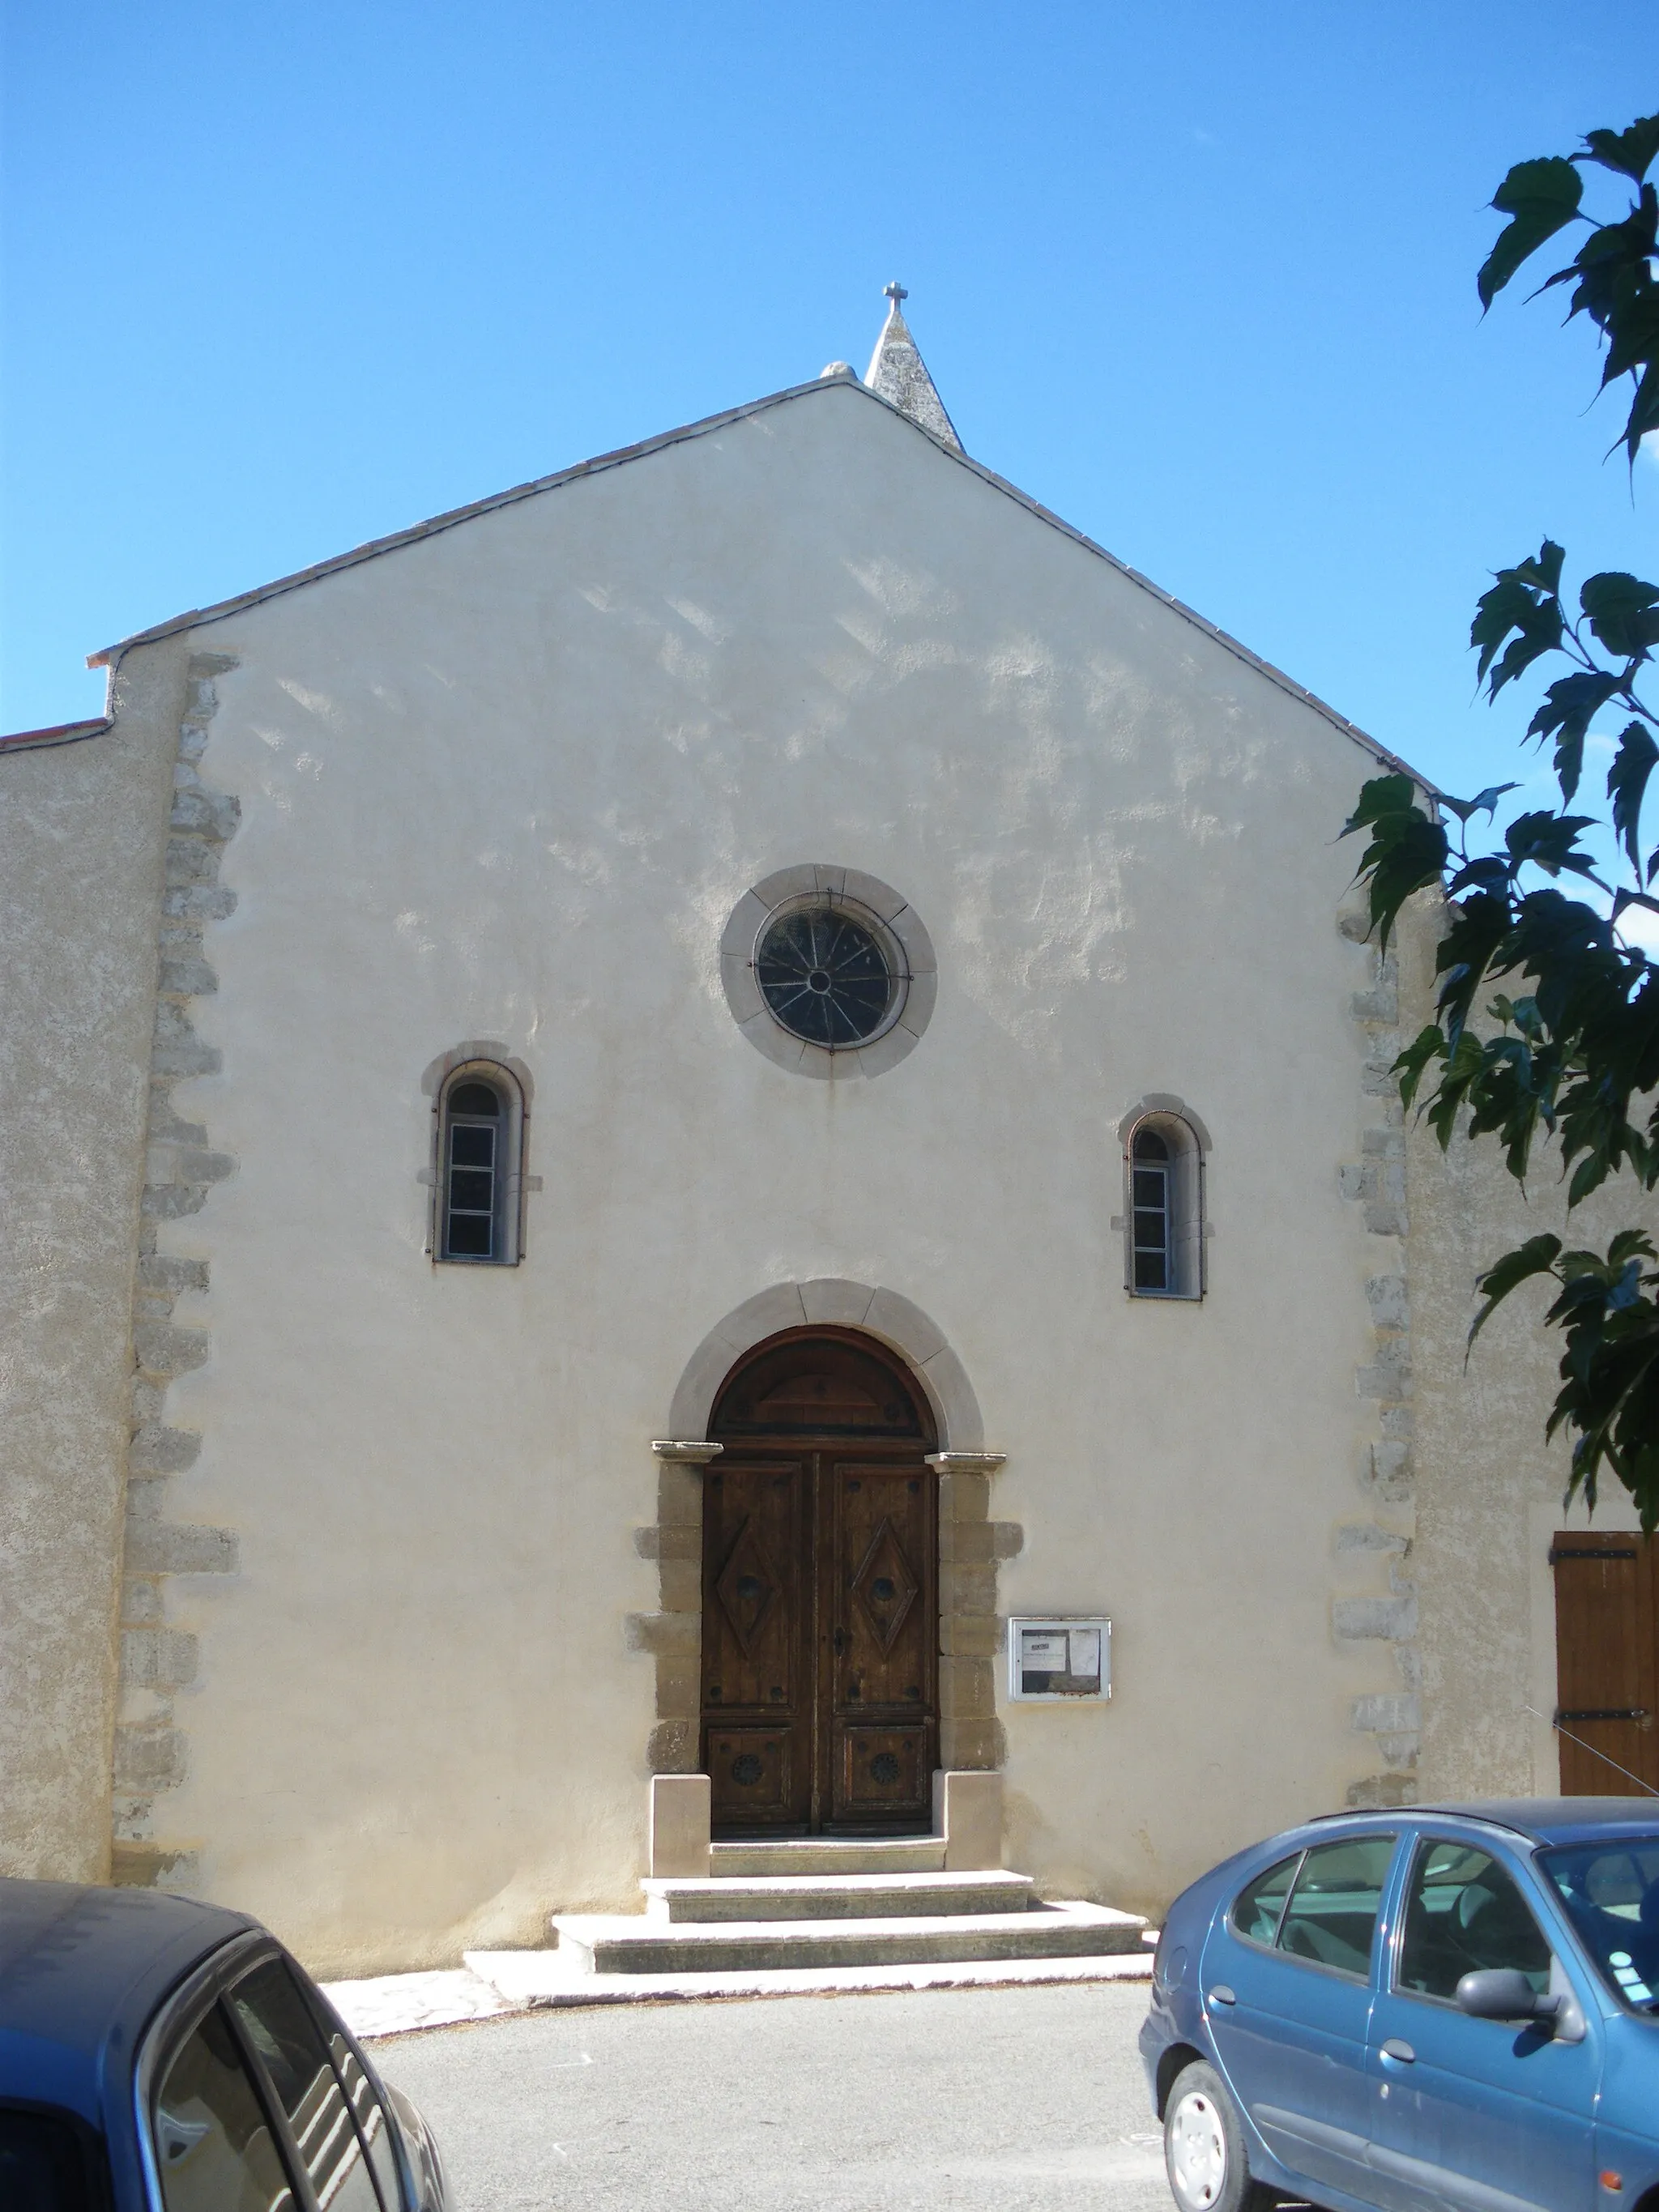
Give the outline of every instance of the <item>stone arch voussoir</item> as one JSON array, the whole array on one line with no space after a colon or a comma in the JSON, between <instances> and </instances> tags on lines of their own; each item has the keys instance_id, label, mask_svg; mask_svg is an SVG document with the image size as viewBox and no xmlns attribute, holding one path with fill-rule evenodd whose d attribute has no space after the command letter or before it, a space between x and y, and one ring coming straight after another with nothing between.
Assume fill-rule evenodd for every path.
<instances>
[{"instance_id":1,"label":"stone arch voussoir","mask_svg":"<svg viewBox=\"0 0 1659 2212\"><path fill-rule=\"evenodd\" d=\"M976 1398L964 1368L939 1328L919 1306L896 1291L836 1278L776 1285L736 1307L704 1336L681 1376L669 1409L667 1437L677 1439L703 1438L715 1394L737 1360L757 1345L787 1329L827 1325L861 1329L896 1352L910 1368L926 1393L937 1422L941 1451L976 1452L983 1450L983 1424Z\"/></svg>"}]
</instances>

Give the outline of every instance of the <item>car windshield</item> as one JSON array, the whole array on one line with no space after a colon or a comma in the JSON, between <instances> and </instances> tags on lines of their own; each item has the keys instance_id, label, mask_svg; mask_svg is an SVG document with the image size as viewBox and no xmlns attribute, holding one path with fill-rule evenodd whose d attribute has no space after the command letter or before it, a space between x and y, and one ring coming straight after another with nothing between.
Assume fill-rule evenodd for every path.
<instances>
[{"instance_id":1,"label":"car windshield","mask_svg":"<svg viewBox=\"0 0 1659 2212\"><path fill-rule=\"evenodd\" d=\"M1659 1834L1551 1849L1540 1855L1541 1864L1603 1979L1622 2002L1638 2012L1659 2014Z\"/></svg>"}]
</instances>

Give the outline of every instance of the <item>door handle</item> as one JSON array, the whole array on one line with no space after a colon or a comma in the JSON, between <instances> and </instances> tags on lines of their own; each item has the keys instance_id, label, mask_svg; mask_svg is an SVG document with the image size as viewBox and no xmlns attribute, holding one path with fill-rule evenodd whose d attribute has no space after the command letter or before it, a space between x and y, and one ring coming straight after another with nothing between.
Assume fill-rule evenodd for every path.
<instances>
[{"instance_id":1,"label":"door handle","mask_svg":"<svg viewBox=\"0 0 1659 2212\"><path fill-rule=\"evenodd\" d=\"M1402 2063L1414 2063L1417 2054L1409 2044L1399 2038L1389 2038L1381 2045L1381 2054L1383 2057Z\"/></svg>"},{"instance_id":2,"label":"door handle","mask_svg":"<svg viewBox=\"0 0 1659 2212\"><path fill-rule=\"evenodd\" d=\"M1212 2005L1233 2006L1237 2002L1236 1993L1231 1987L1224 1984L1217 1984L1208 1991L1208 2001Z\"/></svg>"}]
</instances>

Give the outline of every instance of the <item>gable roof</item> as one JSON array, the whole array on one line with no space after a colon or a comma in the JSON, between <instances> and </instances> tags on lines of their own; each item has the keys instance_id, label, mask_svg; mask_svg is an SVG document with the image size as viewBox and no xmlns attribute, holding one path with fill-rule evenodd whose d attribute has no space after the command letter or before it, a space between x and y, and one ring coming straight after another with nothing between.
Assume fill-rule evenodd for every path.
<instances>
[{"instance_id":1,"label":"gable roof","mask_svg":"<svg viewBox=\"0 0 1659 2212\"><path fill-rule=\"evenodd\" d=\"M829 390L842 388L890 412L950 459L1108 565L1285 692L1309 707L1381 764L1409 775L1432 799L1440 794L1430 781L1311 692L1036 501L916 419L893 400L860 382L850 369L840 366L824 375L592 459L434 517L255 588L151 626L88 656L87 666L115 668L127 650L216 621L382 555L402 549L475 519Z\"/></svg>"},{"instance_id":2,"label":"gable roof","mask_svg":"<svg viewBox=\"0 0 1659 2212\"><path fill-rule=\"evenodd\" d=\"M0 735L0 751L22 750L53 747L103 734L112 726L112 718L107 714L57 726Z\"/></svg>"}]
</instances>

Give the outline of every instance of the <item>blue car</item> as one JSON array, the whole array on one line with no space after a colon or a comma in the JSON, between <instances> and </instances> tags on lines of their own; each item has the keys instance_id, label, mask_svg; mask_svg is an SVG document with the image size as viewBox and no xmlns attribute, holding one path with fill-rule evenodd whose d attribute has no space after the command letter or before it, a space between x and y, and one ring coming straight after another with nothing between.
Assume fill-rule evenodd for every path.
<instances>
[{"instance_id":1,"label":"blue car","mask_svg":"<svg viewBox=\"0 0 1659 2212\"><path fill-rule=\"evenodd\" d=\"M1184 1892L1165 1917L1140 2047L1164 2137L1170 2187L1182 2212L1234 2212L1280 2196L1353 2212L1659 2212L1659 1804L1625 1796L1428 1806L1321 1818L1237 1855Z\"/></svg>"},{"instance_id":2,"label":"blue car","mask_svg":"<svg viewBox=\"0 0 1659 2212\"><path fill-rule=\"evenodd\" d=\"M0 2212L444 2212L444 2180L434 2143L413 2105L380 2083L368 2059L305 1973L264 1929L245 1916L150 1891L0 1879Z\"/></svg>"}]
</instances>

